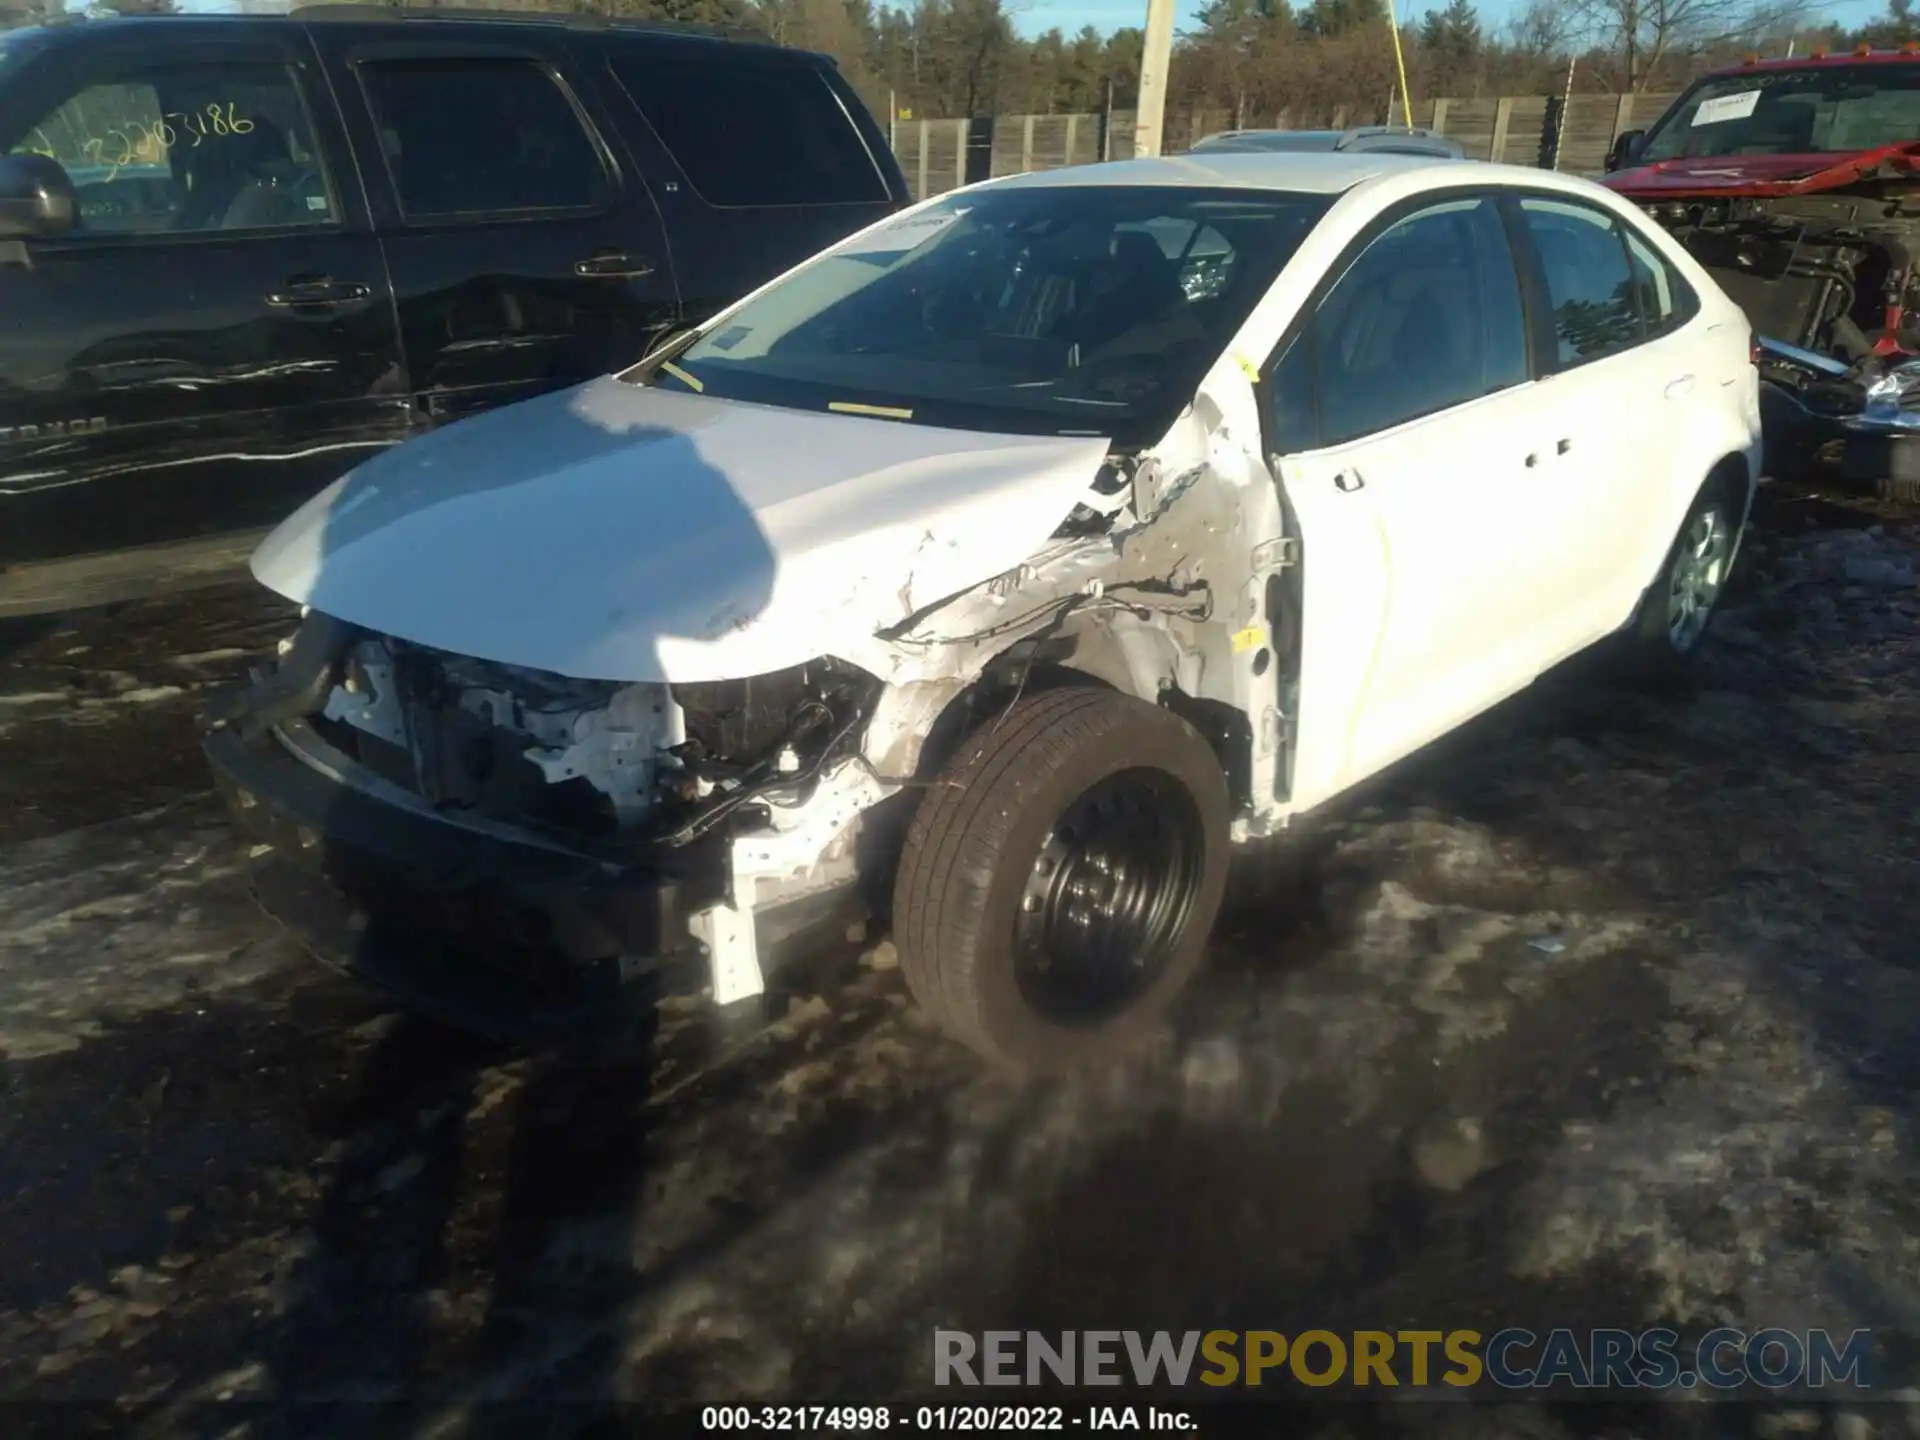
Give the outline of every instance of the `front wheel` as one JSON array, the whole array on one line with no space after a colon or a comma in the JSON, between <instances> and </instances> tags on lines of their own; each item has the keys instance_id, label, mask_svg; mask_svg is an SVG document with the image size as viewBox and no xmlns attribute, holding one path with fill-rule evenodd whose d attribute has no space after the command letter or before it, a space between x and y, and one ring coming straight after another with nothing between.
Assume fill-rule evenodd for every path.
<instances>
[{"instance_id":1,"label":"front wheel","mask_svg":"<svg viewBox=\"0 0 1920 1440\"><path fill-rule=\"evenodd\" d=\"M1222 898L1228 866L1230 802L1220 763L1198 731L1172 712L1111 690L1071 688L1030 695L969 739L921 804L905 844L895 892L896 939L906 980L922 1006L945 1030L990 1059L1017 1069L1059 1068L1119 1051L1145 1031L1197 969Z\"/></svg>"}]
</instances>

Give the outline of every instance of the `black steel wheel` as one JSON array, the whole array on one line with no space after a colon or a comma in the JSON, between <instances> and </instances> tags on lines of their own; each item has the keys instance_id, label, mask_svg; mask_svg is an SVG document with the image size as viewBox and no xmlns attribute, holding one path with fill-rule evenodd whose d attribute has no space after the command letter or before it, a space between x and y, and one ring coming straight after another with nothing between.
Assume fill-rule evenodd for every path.
<instances>
[{"instance_id":1,"label":"black steel wheel","mask_svg":"<svg viewBox=\"0 0 1920 1440\"><path fill-rule=\"evenodd\" d=\"M1204 880L1205 833L1198 805L1179 782L1163 771L1142 767L1111 774L1075 799L1053 827L1028 875L1014 929L1016 979L1034 1009L1060 1025L1095 1023L1130 1004L1174 955Z\"/></svg>"},{"instance_id":2,"label":"black steel wheel","mask_svg":"<svg viewBox=\"0 0 1920 1440\"><path fill-rule=\"evenodd\" d=\"M1120 1050L1147 1030L1198 967L1225 888L1231 803L1220 764L1206 741L1184 719L1160 707L1105 689L1069 688L1031 695L968 740L921 804L908 835L895 892L896 939L908 984L924 1008L949 1032L996 1062L1023 1069L1065 1067Z\"/></svg>"}]
</instances>

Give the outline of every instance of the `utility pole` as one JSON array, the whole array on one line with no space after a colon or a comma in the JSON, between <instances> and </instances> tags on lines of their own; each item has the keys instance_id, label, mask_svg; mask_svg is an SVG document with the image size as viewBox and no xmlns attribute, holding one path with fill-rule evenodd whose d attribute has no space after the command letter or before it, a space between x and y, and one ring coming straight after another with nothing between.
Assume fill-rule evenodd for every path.
<instances>
[{"instance_id":1,"label":"utility pole","mask_svg":"<svg viewBox=\"0 0 1920 1440\"><path fill-rule=\"evenodd\" d=\"M1135 127L1134 154L1140 157L1161 155L1163 124L1175 13L1173 0L1148 0Z\"/></svg>"}]
</instances>

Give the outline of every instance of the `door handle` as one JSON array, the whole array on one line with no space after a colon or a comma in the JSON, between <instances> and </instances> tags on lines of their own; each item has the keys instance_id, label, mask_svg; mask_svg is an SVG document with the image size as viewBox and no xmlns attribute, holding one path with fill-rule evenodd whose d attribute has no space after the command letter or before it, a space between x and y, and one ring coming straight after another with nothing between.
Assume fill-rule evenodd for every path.
<instances>
[{"instance_id":1,"label":"door handle","mask_svg":"<svg viewBox=\"0 0 1920 1440\"><path fill-rule=\"evenodd\" d=\"M577 275L590 278L639 278L652 274L655 268L650 262L637 259L623 252L603 251L575 263L574 270Z\"/></svg>"},{"instance_id":2,"label":"door handle","mask_svg":"<svg viewBox=\"0 0 1920 1440\"><path fill-rule=\"evenodd\" d=\"M270 294L265 298L268 305L281 308L314 305L327 305L369 298L372 292L368 285L356 282L339 281L327 278L289 281L282 290Z\"/></svg>"},{"instance_id":3,"label":"door handle","mask_svg":"<svg viewBox=\"0 0 1920 1440\"><path fill-rule=\"evenodd\" d=\"M1676 378L1665 387L1664 394L1665 398L1672 399L1683 397L1693 389L1695 384L1695 377L1690 374Z\"/></svg>"},{"instance_id":4,"label":"door handle","mask_svg":"<svg viewBox=\"0 0 1920 1440\"><path fill-rule=\"evenodd\" d=\"M1333 478L1333 485L1342 492L1349 493L1363 488L1365 481L1356 471L1343 471L1336 474Z\"/></svg>"},{"instance_id":5,"label":"door handle","mask_svg":"<svg viewBox=\"0 0 1920 1440\"><path fill-rule=\"evenodd\" d=\"M1570 438L1561 438L1556 443L1556 453L1563 456L1569 453L1572 447L1572 442Z\"/></svg>"}]
</instances>

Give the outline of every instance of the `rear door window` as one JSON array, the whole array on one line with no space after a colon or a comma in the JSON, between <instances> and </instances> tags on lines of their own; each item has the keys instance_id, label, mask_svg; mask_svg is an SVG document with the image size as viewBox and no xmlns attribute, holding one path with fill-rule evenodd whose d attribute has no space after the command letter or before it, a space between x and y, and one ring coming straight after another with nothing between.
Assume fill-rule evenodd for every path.
<instances>
[{"instance_id":1,"label":"rear door window","mask_svg":"<svg viewBox=\"0 0 1920 1440\"><path fill-rule=\"evenodd\" d=\"M1634 277L1621 231L1611 216L1580 203L1526 197L1519 204L1543 270L1553 317L1559 369L1567 369L1634 347L1643 338Z\"/></svg>"},{"instance_id":2,"label":"rear door window","mask_svg":"<svg viewBox=\"0 0 1920 1440\"><path fill-rule=\"evenodd\" d=\"M359 66L401 210L408 220L592 209L605 201L610 181L601 153L574 104L553 73L535 59L497 58L373 60Z\"/></svg>"},{"instance_id":3,"label":"rear door window","mask_svg":"<svg viewBox=\"0 0 1920 1440\"><path fill-rule=\"evenodd\" d=\"M614 74L701 198L714 206L737 207L882 202L890 198L886 183L836 91L813 65L724 63L663 52L621 54L610 61Z\"/></svg>"}]
</instances>

